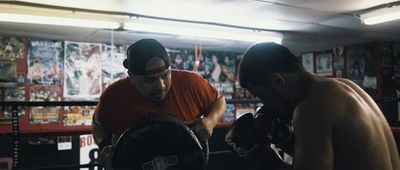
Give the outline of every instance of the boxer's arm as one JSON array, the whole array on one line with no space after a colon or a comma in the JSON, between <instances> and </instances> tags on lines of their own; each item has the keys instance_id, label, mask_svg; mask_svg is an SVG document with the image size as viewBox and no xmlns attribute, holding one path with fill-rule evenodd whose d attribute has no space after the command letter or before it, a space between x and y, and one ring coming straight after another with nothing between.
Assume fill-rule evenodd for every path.
<instances>
[{"instance_id":1,"label":"boxer's arm","mask_svg":"<svg viewBox=\"0 0 400 170\"><path fill-rule=\"evenodd\" d=\"M300 112L294 118L295 139L294 163L293 165L295 170L306 170L310 169L319 170L333 170L333 157L332 132L333 128L331 119L332 118L326 115L333 115L327 109L321 107L315 107L311 109L307 109L307 112ZM331 110L335 109L329 108Z\"/></svg>"}]
</instances>

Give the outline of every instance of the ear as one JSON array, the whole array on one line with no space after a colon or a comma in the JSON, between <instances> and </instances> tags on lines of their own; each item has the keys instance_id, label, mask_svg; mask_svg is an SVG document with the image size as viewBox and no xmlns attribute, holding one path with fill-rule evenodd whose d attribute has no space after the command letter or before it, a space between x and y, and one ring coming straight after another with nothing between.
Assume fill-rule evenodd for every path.
<instances>
[{"instance_id":1,"label":"ear","mask_svg":"<svg viewBox=\"0 0 400 170\"><path fill-rule=\"evenodd\" d=\"M126 58L123 62L123 66L127 69L128 69L128 60Z\"/></svg>"},{"instance_id":2,"label":"ear","mask_svg":"<svg viewBox=\"0 0 400 170\"><path fill-rule=\"evenodd\" d=\"M283 75L279 73L273 73L271 76L271 81L273 86L281 88L285 87L285 79Z\"/></svg>"}]
</instances>

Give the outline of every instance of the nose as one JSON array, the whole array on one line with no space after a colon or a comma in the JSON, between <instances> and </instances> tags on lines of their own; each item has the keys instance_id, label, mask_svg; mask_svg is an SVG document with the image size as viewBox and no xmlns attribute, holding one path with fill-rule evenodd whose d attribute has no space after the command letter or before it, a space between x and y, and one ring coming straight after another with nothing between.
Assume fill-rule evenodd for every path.
<instances>
[{"instance_id":1,"label":"nose","mask_svg":"<svg viewBox=\"0 0 400 170\"><path fill-rule=\"evenodd\" d=\"M155 86L157 87L154 87L158 90L164 90L166 88L166 84L164 79L160 78L159 77L156 81Z\"/></svg>"}]
</instances>

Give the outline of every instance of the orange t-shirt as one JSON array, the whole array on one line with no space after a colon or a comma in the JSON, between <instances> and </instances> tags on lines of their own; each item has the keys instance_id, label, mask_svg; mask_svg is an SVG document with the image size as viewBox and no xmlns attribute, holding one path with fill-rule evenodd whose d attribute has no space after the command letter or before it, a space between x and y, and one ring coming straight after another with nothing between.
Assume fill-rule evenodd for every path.
<instances>
[{"instance_id":1,"label":"orange t-shirt","mask_svg":"<svg viewBox=\"0 0 400 170\"><path fill-rule=\"evenodd\" d=\"M168 92L162 105L156 105L147 99L138 92L135 86L130 83L129 78L122 79L112 84L103 92L101 96L95 112L94 121L97 121L102 126L119 136L127 129L142 119L148 114L155 113L165 113L170 114L184 121L189 121L199 117L207 112L212 103L216 101L220 95L220 93L199 75L193 72L171 69L171 75L172 81L170 91Z\"/></svg>"}]
</instances>

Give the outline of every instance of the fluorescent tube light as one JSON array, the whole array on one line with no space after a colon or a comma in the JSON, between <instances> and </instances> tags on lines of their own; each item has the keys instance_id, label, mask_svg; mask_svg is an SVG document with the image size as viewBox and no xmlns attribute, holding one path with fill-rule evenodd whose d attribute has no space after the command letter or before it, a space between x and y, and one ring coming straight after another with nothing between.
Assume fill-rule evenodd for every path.
<instances>
[{"instance_id":1,"label":"fluorescent tube light","mask_svg":"<svg viewBox=\"0 0 400 170\"><path fill-rule=\"evenodd\" d=\"M98 28L117 29L121 25L117 22L108 21L94 20L82 19L68 18L54 17L42 16L26 15L16 14L0 13L0 21L9 22L27 23L38 24L54 25L67 26L81 27Z\"/></svg>"},{"instance_id":2,"label":"fluorescent tube light","mask_svg":"<svg viewBox=\"0 0 400 170\"><path fill-rule=\"evenodd\" d=\"M383 8L371 11L366 13L360 14L360 18L362 22L366 25L371 25L378 24L395 20L400 19L400 6L392 6L394 7L387 8Z\"/></svg>"},{"instance_id":3,"label":"fluorescent tube light","mask_svg":"<svg viewBox=\"0 0 400 170\"><path fill-rule=\"evenodd\" d=\"M233 28L229 27L217 26L203 24L191 23L177 22L171 21L153 20L149 20L140 19L133 21L124 23L124 28L129 30L147 32L170 34L186 36L197 37L212 38L234 40L240 41L255 42L269 42L282 43L282 35L276 32L258 31L246 29Z\"/></svg>"}]
</instances>

